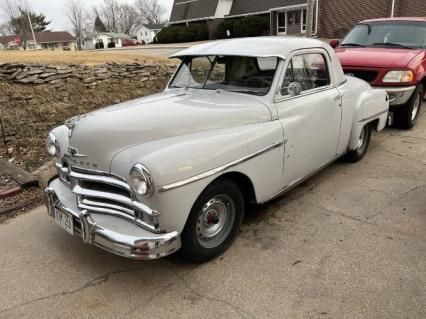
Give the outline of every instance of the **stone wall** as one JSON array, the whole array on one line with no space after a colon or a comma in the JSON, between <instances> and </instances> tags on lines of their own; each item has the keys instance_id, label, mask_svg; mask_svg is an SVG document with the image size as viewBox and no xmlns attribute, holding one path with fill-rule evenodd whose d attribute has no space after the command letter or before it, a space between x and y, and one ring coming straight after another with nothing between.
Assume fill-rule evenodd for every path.
<instances>
[{"instance_id":1,"label":"stone wall","mask_svg":"<svg viewBox=\"0 0 426 319\"><path fill-rule=\"evenodd\" d=\"M122 64L115 62L106 64L100 65L94 67L83 65L71 65L67 66L47 65L33 64L11 63L0 64L0 78L10 82L22 84L53 84L59 86L56 84L64 84L66 79L76 79L87 85L93 86L112 79L120 79L139 78L140 81L150 81L157 80L157 77L167 77L174 73L175 65L151 65L135 63L127 64Z\"/></svg>"},{"instance_id":2,"label":"stone wall","mask_svg":"<svg viewBox=\"0 0 426 319\"><path fill-rule=\"evenodd\" d=\"M14 162L31 171L41 165L48 159L44 147L44 143L47 133L53 128L73 116L86 113L106 106L152 94L162 91L169 80L177 65L147 64L120 64L115 62L96 66L72 65L67 66L12 63L0 64L0 131L0 156L4 158L13 158Z\"/></svg>"}]
</instances>

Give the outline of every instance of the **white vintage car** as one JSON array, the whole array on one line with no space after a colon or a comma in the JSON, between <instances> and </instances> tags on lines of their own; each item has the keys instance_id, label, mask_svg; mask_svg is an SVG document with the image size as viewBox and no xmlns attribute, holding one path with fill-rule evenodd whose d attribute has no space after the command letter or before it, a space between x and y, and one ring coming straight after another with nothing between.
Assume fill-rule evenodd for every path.
<instances>
[{"instance_id":1,"label":"white vintage car","mask_svg":"<svg viewBox=\"0 0 426 319\"><path fill-rule=\"evenodd\" d=\"M220 41L194 46L171 56L181 59L182 63L164 91L159 94L123 103L71 119L50 133L47 142L48 153L56 159L58 175L50 181L45 196L48 213L70 234L81 236L84 242L122 256L138 259L156 259L180 251L185 258L203 262L224 252L236 237L247 203L264 203L287 191L343 155L351 162L359 161L367 152L372 129L381 131L387 123L389 101L385 91L372 89L365 81L345 76L332 48L319 40L281 37L261 37Z\"/></svg>"}]
</instances>

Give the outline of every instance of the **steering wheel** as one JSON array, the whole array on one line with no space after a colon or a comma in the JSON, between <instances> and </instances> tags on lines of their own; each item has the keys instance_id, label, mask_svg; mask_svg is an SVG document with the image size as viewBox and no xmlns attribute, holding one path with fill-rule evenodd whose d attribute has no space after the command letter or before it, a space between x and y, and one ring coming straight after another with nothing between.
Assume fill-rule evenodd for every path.
<instances>
[{"instance_id":1,"label":"steering wheel","mask_svg":"<svg viewBox=\"0 0 426 319\"><path fill-rule=\"evenodd\" d=\"M271 85L271 81L269 81L266 79L262 77L258 76L253 76L248 78L247 78L244 83L248 86L250 86L249 83L259 83L260 85L259 87L261 88L268 87Z\"/></svg>"}]
</instances>

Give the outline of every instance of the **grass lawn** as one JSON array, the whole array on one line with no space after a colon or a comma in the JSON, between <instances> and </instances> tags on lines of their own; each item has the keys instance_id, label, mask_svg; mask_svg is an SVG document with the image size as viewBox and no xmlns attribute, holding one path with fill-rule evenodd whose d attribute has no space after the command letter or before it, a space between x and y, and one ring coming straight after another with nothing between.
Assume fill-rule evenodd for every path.
<instances>
[{"instance_id":1,"label":"grass lawn","mask_svg":"<svg viewBox=\"0 0 426 319\"><path fill-rule=\"evenodd\" d=\"M139 53L126 53L104 52L100 53L96 52L80 51L0 51L0 64L4 63L13 62L44 64L66 64L64 65L72 64L93 65L116 61L120 63L130 63L134 62L143 63L176 63L169 59L143 55Z\"/></svg>"}]
</instances>

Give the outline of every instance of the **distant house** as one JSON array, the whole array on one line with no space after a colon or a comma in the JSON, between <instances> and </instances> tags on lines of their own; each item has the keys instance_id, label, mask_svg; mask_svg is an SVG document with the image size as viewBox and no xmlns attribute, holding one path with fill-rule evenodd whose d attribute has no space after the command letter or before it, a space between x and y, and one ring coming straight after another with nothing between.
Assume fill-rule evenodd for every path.
<instances>
[{"instance_id":1,"label":"distant house","mask_svg":"<svg viewBox=\"0 0 426 319\"><path fill-rule=\"evenodd\" d=\"M90 50L98 48L100 49L105 48L118 48L123 46L123 42L132 38L128 35L123 33L102 32L97 34L93 37L84 39L82 45L83 49Z\"/></svg>"},{"instance_id":2,"label":"distant house","mask_svg":"<svg viewBox=\"0 0 426 319\"><path fill-rule=\"evenodd\" d=\"M208 26L210 38L214 38L219 24L226 19L238 19L251 15L264 17L269 23L269 35L299 35L305 33L307 17L307 0L174 0L169 25L186 25L194 23L204 23ZM363 0L316 0L313 15L313 31L314 35L325 38L342 37L358 22L366 19L390 16L393 8L395 16L426 16L425 0L379 0L375 1Z\"/></svg>"},{"instance_id":3,"label":"distant house","mask_svg":"<svg viewBox=\"0 0 426 319\"><path fill-rule=\"evenodd\" d=\"M4 50L8 49L9 50L17 50L21 49L19 37L13 36L0 36L0 50Z\"/></svg>"},{"instance_id":4,"label":"distant house","mask_svg":"<svg viewBox=\"0 0 426 319\"><path fill-rule=\"evenodd\" d=\"M76 40L70 33L61 31L57 32L46 31L42 32L35 33L36 45L31 37L27 42L27 50L76 50ZM20 36L14 36L0 37L0 42L1 44L0 49L14 49L23 50L23 43L19 37Z\"/></svg>"},{"instance_id":5,"label":"distant house","mask_svg":"<svg viewBox=\"0 0 426 319\"><path fill-rule=\"evenodd\" d=\"M161 30L161 29L165 26L161 24L144 24L137 26L135 29L135 35L136 37L138 42L147 44L153 42L155 37Z\"/></svg>"}]
</instances>

